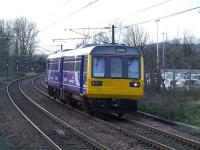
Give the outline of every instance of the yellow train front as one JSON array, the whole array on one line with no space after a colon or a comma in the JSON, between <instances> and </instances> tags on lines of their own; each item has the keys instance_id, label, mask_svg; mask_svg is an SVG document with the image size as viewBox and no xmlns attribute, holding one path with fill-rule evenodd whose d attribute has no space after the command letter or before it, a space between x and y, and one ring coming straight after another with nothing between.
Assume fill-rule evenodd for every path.
<instances>
[{"instance_id":1,"label":"yellow train front","mask_svg":"<svg viewBox=\"0 0 200 150\"><path fill-rule=\"evenodd\" d=\"M121 45L105 45L103 46L97 46L92 49L88 55L87 63L86 87L84 96L86 99L87 106L89 110L94 111L106 113L115 113L120 114L136 112L137 108L137 101L143 97L144 83L144 69L143 56L141 51L137 48Z\"/></svg>"}]
</instances>

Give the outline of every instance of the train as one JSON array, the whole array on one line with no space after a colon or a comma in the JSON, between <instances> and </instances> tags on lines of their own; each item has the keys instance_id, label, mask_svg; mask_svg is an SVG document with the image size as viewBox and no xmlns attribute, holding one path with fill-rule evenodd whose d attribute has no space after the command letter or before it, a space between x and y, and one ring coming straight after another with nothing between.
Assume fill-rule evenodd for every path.
<instances>
[{"instance_id":1,"label":"train","mask_svg":"<svg viewBox=\"0 0 200 150\"><path fill-rule=\"evenodd\" d=\"M143 97L144 91L144 65L143 54L139 48L124 45L116 44L106 44L104 45L85 45L81 47L76 49L66 50L52 54L47 57L46 70L45 80L48 86L48 94L55 99L57 99L63 102L79 108L79 109L89 111L87 112L114 113L120 115L131 113L137 111L137 105L138 101Z\"/></svg>"}]
</instances>

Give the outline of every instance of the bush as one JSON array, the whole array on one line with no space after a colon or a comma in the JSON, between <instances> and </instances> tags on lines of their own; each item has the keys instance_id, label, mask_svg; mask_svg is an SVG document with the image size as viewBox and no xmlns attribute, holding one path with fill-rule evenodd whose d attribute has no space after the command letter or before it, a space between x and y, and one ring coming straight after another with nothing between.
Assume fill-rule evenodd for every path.
<instances>
[{"instance_id":1,"label":"bush","mask_svg":"<svg viewBox=\"0 0 200 150\"><path fill-rule=\"evenodd\" d=\"M198 126L200 126L200 92L197 90L190 90L188 91L177 91L172 94L168 95L170 94L164 96L159 94L151 95L146 94L144 98L139 102L139 109L142 111L156 115L163 118L175 121L183 122Z\"/></svg>"}]
</instances>

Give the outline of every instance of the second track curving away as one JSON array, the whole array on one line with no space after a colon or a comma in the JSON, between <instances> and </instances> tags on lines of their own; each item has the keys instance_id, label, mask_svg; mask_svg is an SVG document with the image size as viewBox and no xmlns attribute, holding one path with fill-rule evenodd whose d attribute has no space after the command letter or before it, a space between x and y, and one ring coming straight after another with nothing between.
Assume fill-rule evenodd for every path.
<instances>
[{"instance_id":1,"label":"second track curving away","mask_svg":"<svg viewBox=\"0 0 200 150\"><path fill-rule=\"evenodd\" d=\"M38 131L42 136L45 139L49 142L51 146L50 145L49 149L60 149L58 150L65 149L92 149L90 150L97 149L110 149L91 139L89 141L87 137L87 136L77 130L61 120L53 115L33 101L24 91L23 83L22 85L21 83L22 81L27 79L26 78L22 79L16 80L9 85L7 89L8 94L11 100L15 106L23 115Z\"/></svg>"},{"instance_id":2,"label":"second track curving away","mask_svg":"<svg viewBox=\"0 0 200 150\"><path fill-rule=\"evenodd\" d=\"M115 129L127 135L152 146L161 149L196 149L200 148L200 142L191 139L176 135L167 131L156 128L149 125L146 125L140 122L133 120L127 119L129 118L114 119L108 120L110 121L101 120L98 118L95 119L99 121L102 123L106 124L106 125ZM39 86L39 88L34 85L37 90L41 92L46 95L47 95L47 91L44 82L42 86L39 85L40 82L38 80L37 86ZM77 113L77 111L83 114L81 111L75 110Z\"/></svg>"}]
</instances>

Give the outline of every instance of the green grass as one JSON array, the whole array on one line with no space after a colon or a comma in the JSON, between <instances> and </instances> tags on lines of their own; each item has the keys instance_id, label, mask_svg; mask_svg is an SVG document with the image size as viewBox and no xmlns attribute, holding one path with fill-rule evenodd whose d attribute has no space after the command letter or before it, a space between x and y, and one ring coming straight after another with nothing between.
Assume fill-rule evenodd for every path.
<instances>
[{"instance_id":1,"label":"green grass","mask_svg":"<svg viewBox=\"0 0 200 150\"><path fill-rule=\"evenodd\" d=\"M144 93L146 94L144 98L144 99L139 102L139 110L167 119L174 121L177 121L200 127L200 94L199 90L191 90L189 91L178 91L175 93L168 94L164 96L159 94L151 95Z\"/></svg>"}]
</instances>

